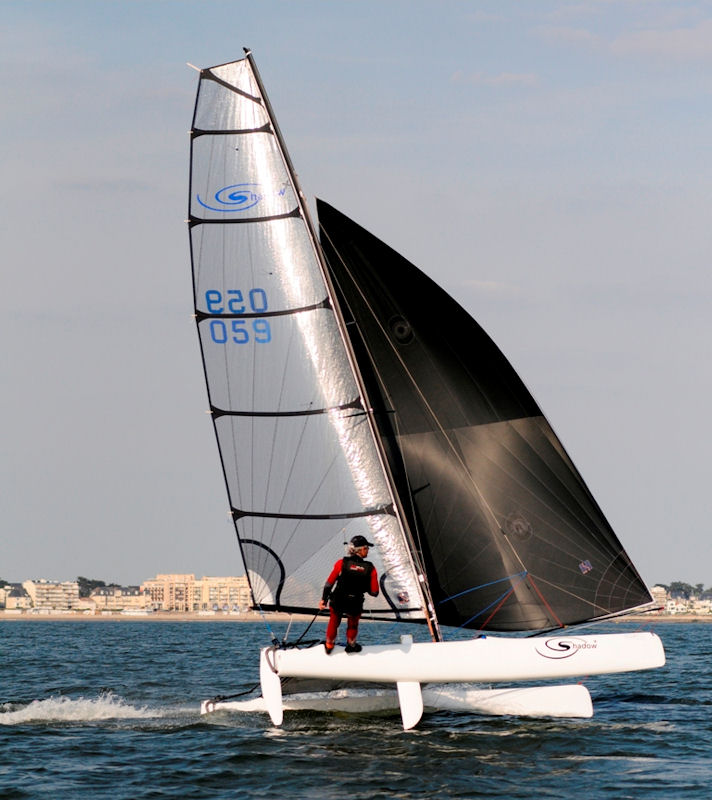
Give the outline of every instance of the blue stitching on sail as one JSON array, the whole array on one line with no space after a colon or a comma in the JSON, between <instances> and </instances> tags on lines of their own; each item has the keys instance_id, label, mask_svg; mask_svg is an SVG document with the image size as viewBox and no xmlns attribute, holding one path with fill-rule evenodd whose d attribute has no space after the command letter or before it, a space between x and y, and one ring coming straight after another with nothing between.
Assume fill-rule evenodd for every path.
<instances>
[{"instance_id":1,"label":"blue stitching on sail","mask_svg":"<svg viewBox=\"0 0 712 800\"><path fill-rule=\"evenodd\" d=\"M519 578L519 582L528 575L527 570L513 575L473 587L439 601L438 605L448 602L464 595L483 588L494 585L501 582L513 580L515 578Z\"/></svg>"}]
</instances>

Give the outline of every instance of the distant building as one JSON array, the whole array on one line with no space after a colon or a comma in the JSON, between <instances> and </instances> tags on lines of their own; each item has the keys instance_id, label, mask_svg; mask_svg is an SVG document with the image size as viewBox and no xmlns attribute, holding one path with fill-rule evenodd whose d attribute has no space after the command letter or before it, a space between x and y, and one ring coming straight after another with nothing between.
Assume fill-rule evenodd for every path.
<instances>
[{"instance_id":1,"label":"distant building","mask_svg":"<svg viewBox=\"0 0 712 800\"><path fill-rule=\"evenodd\" d=\"M130 586L126 587L112 586L97 587L90 594L90 599L97 611L141 611L152 607L150 594L138 586Z\"/></svg>"},{"instance_id":2,"label":"distant building","mask_svg":"<svg viewBox=\"0 0 712 800\"><path fill-rule=\"evenodd\" d=\"M712 613L712 601L709 599L693 598L690 603L692 613L699 614L708 614Z\"/></svg>"},{"instance_id":3,"label":"distant building","mask_svg":"<svg viewBox=\"0 0 712 800\"><path fill-rule=\"evenodd\" d=\"M40 580L28 580L23 582L22 586L31 598L33 608L45 610L68 610L76 608L79 604L79 589L77 581L54 582L42 579Z\"/></svg>"},{"instance_id":4,"label":"distant building","mask_svg":"<svg viewBox=\"0 0 712 800\"><path fill-rule=\"evenodd\" d=\"M251 607L251 594L246 576L232 577L204 577L197 582L194 597L194 610L199 611L213 610L218 611L245 611Z\"/></svg>"},{"instance_id":5,"label":"distant building","mask_svg":"<svg viewBox=\"0 0 712 800\"><path fill-rule=\"evenodd\" d=\"M195 583L195 574L157 574L155 579L151 579L143 582L140 588L146 592L150 599L150 607L157 611L171 611L186 612L193 611Z\"/></svg>"},{"instance_id":6,"label":"distant building","mask_svg":"<svg viewBox=\"0 0 712 800\"><path fill-rule=\"evenodd\" d=\"M7 584L4 588L0 590L2 594L1 604L8 610L22 610L32 608L32 600L27 591L23 588L22 584L16 583L14 584Z\"/></svg>"},{"instance_id":7,"label":"distant building","mask_svg":"<svg viewBox=\"0 0 712 800\"><path fill-rule=\"evenodd\" d=\"M667 599L665 610L667 614L684 614L688 612L688 608L687 601L683 600L673 599Z\"/></svg>"},{"instance_id":8,"label":"distant building","mask_svg":"<svg viewBox=\"0 0 712 800\"><path fill-rule=\"evenodd\" d=\"M665 608L667 601L668 597L666 589L663 586L655 585L650 590L653 600L658 607Z\"/></svg>"},{"instance_id":9,"label":"distant building","mask_svg":"<svg viewBox=\"0 0 712 800\"><path fill-rule=\"evenodd\" d=\"M197 581L194 574L157 574L155 579L144 581L139 588L147 594L151 608L157 611L195 612L200 611L236 611L249 609L251 602L249 587L246 576L234 577L204 577Z\"/></svg>"}]
</instances>

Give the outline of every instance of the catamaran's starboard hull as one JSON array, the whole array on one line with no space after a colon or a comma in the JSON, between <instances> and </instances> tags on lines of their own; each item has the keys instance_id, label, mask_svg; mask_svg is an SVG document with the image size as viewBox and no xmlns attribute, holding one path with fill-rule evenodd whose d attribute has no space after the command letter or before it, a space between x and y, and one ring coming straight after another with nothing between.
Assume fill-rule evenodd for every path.
<instances>
[{"instance_id":1,"label":"catamaran's starboard hull","mask_svg":"<svg viewBox=\"0 0 712 800\"><path fill-rule=\"evenodd\" d=\"M367 646L358 654L347 654L338 646L329 657L321 646L306 649L264 650L268 666L281 677L294 677L381 682L415 681L421 683L489 683L552 679L643 670L664 666L665 654L659 636L649 632L629 633L579 636L569 635L529 638L482 637L468 641L411 643L407 641L387 646Z\"/></svg>"},{"instance_id":2,"label":"catamaran's starboard hull","mask_svg":"<svg viewBox=\"0 0 712 800\"><path fill-rule=\"evenodd\" d=\"M463 684L425 686L422 691L425 712L448 711L467 712L485 715L533 717L578 718L590 718L593 714L591 698L586 686L578 685L489 689L476 689ZM380 689L342 689L330 692L297 694L284 697L282 706L285 711L308 711L328 713L397 713L400 707L397 690ZM259 697L248 700L234 701L202 701L201 714L223 711L245 713L268 713L264 698Z\"/></svg>"}]
</instances>

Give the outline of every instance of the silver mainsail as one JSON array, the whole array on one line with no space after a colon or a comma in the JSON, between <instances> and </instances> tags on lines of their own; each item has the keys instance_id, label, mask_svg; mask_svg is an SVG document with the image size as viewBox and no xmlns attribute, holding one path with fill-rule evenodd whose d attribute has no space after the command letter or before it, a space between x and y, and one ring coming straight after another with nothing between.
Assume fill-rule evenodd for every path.
<instances>
[{"instance_id":1,"label":"silver mainsail","mask_svg":"<svg viewBox=\"0 0 712 800\"><path fill-rule=\"evenodd\" d=\"M255 604L267 609L316 610L325 578L349 538L359 533L377 543L371 555L382 577L382 594L366 602L366 611L386 618L421 619L425 603L422 586L370 418L368 408L303 200L250 55L243 60L202 70L192 127L189 219L196 317L211 409L233 517Z\"/></svg>"}]
</instances>

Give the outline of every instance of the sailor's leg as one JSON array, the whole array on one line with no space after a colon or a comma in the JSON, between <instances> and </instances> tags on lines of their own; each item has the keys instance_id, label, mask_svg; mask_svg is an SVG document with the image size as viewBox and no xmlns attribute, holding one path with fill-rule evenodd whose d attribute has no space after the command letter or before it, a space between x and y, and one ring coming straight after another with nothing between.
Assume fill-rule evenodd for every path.
<instances>
[{"instance_id":1,"label":"sailor's leg","mask_svg":"<svg viewBox=\"0 0 712 800\"><path fill-rule=\"evenodd\" d=\"M330 615L329 622L327 626L325 648L328 655L334 649L338 628L342 618L342 614L338 612L333 608L330 608Z\"/></svg>"},{"instance_id":2,"label":"sailor's leg","mask_svg":"<svg viewBox=\"0 0 712 800\"><path fill-rule=\"evenodd\" d=\"M347 615L347 638L346 653L360 652L361 646L357 644L358 628L360 618L360 614L354 615Z\"/></svg>"},{"instance_id":3,"label":"sailor's leg","mask_svg":"<svg viewBox=\"0 0 712 800\"><path fill-rule=\"evenodd\" d=\"M349 614L347 617L347 628L346 635L348 644L355 644L358 635L358 631L360 616L360 614L354 615Z\"/></svg>"}]
</instances>

